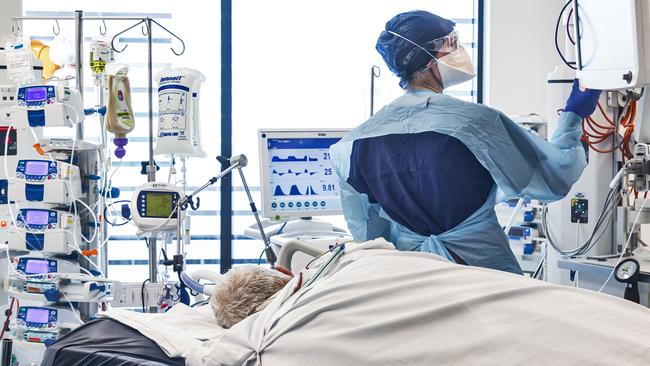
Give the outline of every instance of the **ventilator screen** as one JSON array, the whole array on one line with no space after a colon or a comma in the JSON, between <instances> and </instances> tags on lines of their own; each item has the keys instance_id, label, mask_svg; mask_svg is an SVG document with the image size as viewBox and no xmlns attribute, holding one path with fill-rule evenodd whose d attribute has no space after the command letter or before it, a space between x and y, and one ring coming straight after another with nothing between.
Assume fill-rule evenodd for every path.
<instances>
[{"instance_id":1,"label":"ventilator screen","mask_svg":"<svg viewBox=\"0 0 650 366\"><path fill-rule=\"evenodd\" d=\"M173 208L173 194L165 192L147 192L146 197L146 208L145 212L147 217L164 218L168 218L172 214Z\"/></svg>"}]
</instances>

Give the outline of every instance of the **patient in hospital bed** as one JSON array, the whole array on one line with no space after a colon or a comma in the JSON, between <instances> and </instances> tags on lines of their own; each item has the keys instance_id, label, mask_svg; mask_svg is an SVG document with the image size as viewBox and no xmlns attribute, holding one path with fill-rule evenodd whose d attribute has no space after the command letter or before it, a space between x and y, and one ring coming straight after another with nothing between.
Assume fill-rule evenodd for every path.
<instances>
[{"instance_id":1,"label":"patient in hospital bed","mask_svg":"<svg viewBox=\"0 0 650 366\"><path fill-rule=\"evenodd\" d=\"M217 323L224 328L229 328L253 313L263 310L268 303L273 300L275 294L283 288L292 278L275 270L253 265L245 265L236 267L227 272L225 279L219 286L215 295L210 301Z\"/></svg>"},{"instance_id":2,"label":"patient in hospital bed","mask_svg":"<svg viewBox=\"0 0 650 366\"><path fill-rule=\"evenodd\" d=\"M650 365L650 310L622 299L585 290L548 284L525 277L482 268L457 265L427 253L400 252L382 238L370 242L349 244L343 251L326 253L282 287L285 279L266 278L270 273L241 269L243 276L232 276L232 290L224 291L225 303L216 298L214 304L217 313L238 308L224 323L235 324L219 338L189 349L183 355L188 366L244 365L320 366L339 365L375 366L380 365L607 365ZM257 297L235 291L241 301L235 301L227 294L253 284L236 287L247 279L256 279L264 283L269 280L281 288L262 309L237 322L245 311L254 312L254 304L264 299L274 288ZM264 286L252 286L260 290Z\"/></svg>"}]
</instances>

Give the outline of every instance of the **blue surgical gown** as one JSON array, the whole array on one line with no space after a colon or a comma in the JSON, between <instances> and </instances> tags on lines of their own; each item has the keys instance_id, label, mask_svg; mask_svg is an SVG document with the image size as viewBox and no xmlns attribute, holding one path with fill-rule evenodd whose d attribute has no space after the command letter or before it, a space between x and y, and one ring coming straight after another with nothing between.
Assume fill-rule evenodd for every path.
<instances>
[{"instance_id":1,"label":"blue surgical gown","mask_svg":"<svg viewBox=\"0 0 650 366\"><path fill-rule=\"evenodd\" d=\"M498 197L525 197L551 202L564 197L581 174L586 165L585 151L580 141L581 131L580 117L572 112L561 113L556 131L549 142L525 130L501 113L484 105L466 102L429 91L409 91L352 131L330 149L332 162L340 179L340 191L344 215L355 240L370 240L381 236L390 241L400 250L416 250L434 253L458 262L516 273L521 270L509 246L507 238L497 219L494 209Z\"/></svg>"}]
</instances>

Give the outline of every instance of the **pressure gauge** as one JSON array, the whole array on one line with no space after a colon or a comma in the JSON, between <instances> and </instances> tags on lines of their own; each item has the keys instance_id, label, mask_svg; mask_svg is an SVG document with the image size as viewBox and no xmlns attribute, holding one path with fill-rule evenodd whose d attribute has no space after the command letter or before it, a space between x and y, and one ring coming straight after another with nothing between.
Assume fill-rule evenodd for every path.
<instances>
[{"instance_id":1,"label":"pressure gauge","mask_svg":"<svg viewBox=\"0 0 650 366\"><path fill-rule=\"evenodd\" d=\"M638 279L640 272L640 264L636 259L628 258L622 261L615 267L615 276L616 280L626 284L624 298L631 301L638 303L640 302L640 296L638 286Z\"/></svg>"}]
</instances>

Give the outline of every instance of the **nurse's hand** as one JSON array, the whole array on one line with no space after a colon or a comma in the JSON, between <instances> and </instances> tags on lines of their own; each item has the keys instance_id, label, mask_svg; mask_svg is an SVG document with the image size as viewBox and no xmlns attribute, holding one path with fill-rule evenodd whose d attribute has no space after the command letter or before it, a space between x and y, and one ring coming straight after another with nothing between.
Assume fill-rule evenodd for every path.
<instances>
[{"instance_id":1,"label":"nurse's hand","mask_svg":"<svg viewBox=\"0 0 650 366\"><path fill-rule=\"evenodd\" d=\"M574 79L572 90L570 96L568 97L564 111L568 111L573 112L583 118L585 118L590 115L595 111L601 92L601 90L592 89L580 90L578 79Z\"/></svg>"}]
</instances>

